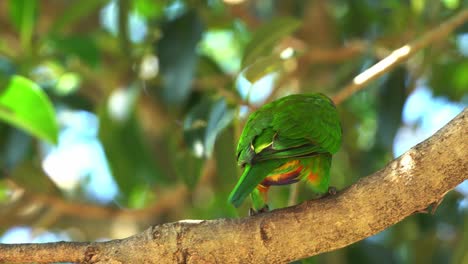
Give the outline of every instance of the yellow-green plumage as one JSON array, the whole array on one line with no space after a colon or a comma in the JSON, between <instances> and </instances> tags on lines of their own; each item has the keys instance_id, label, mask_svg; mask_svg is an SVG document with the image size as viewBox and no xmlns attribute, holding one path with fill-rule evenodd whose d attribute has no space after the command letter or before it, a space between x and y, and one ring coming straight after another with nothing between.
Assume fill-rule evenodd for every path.
<instances>
[{"instance_id":1,"label":"yellow-green plumage","mask_svg":"<svg viewBox=\"0 0 468 264\"><path fill-rule=\"evenodd\" d=\"M323 94L297 94L284 97L261 107L255 112L251 114L245 126L240 138L237 149L238 163L245 168L243 174L229 196L229 202L238 207L247 196L253 192L254 207L258 209L265 201L258 200L259 194L263 194L263 200L266 200L266 192L269 186L288 184L300 181L307 181L311 187L313 191L320 193L326 192L328 188L330 167L332 154L337 152L341 144L341 127L338 114L332 101Z\"/></svg>"}]
</instances>

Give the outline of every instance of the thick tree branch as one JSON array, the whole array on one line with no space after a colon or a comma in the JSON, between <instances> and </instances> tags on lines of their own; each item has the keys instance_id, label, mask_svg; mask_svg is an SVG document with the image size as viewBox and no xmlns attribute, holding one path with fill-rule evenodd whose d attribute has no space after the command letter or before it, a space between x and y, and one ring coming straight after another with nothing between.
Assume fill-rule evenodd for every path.
<instances>
[{"instance_id":1,"label":"thick tree branch","mask_svg":"<svg viewBox=\"0 0 468 264\"><path fill-rule=\"evenodd\" d=\"M68 261L93 263L280 263L294 260L341 248L377 233L411 215L439 202L447 192L468 178L468 143L465 138L468 126L467 108L452 121L430 138L414 147L379 171L359 181L335 196L323 199L305 202L296 206L276 210L260 215L240 219L194 220L182 221L155 226L142 233L122 240L94 243L73 243L65 242L42 244L0 245L0 262L39 262Z\"/></svg>"},{"instance_id":2,"label":"thick tree branch","mask_svg":"<svg viewBox=\"0 0 468 264\"><path fill-rule=\"evenodd\" d=\"M468 21L468 9L464 9L455 16L440 25L436 28L429 31L419 38L395 50L389 55L354 78L351 83L345 87L333 97L333 101L337 104L339 104L351 95L365 87L372 81L395 68L397 66L406 61L420 50L435 42L445 38L459 26Z\"/></svg>"}]
</instances>

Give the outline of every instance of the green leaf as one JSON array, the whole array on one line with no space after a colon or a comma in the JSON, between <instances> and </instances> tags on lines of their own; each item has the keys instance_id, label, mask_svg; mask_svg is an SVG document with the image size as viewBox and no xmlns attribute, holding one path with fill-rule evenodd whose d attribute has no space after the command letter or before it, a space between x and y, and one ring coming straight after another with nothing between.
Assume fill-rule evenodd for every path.
<instances>
[{"instance_id":1,"label":"green leaf","mask_svg":"<svg viewBox=\"0 0 468 264\"><path fill-rule=\"evenodd\" d=\"M387 150L392 150L394 138L401 125L403 107L406 99L406 85L407 73L404 67L398 67L386 76L386 78L380 89L379 93L377 97L379 101L377 131L377 138L376 143Z\"/></svg>"},{"instance_id":2,"label":"green leaf","mask_svg":"<svg viewBox=\"0 0 468 264\"><path fill-rule=\"evenodd\" d=\"M89 65L93 67L97 66L99 62L99 50L93 38L88 36L76 35L71 36L61 37L52 37L51 40L55 48L59 50L67 55L74 55L81 59Z\"/></svg>"},{"instance_id":3,"label":"green leaf","mask_svg":"<svg viewBox=\"0 0 468 264\"><path fill-rule=\"evenodd\" d=\"M157 18L162 16L164 12L164 6L162 2L155 1L151 0L135 0L131 3L133 3L133 8L137 13L138 14L143 16L147 18Z\"/></svg>"},{"instance_id":4,"label":"green leaf","mask_svg":"<svg viewBox=\"0 0 468 264\"><path fill-rule=\"evenodd\" d=\"M451 100L458 101L464 96L468 93L468 60L465 58L450 59L452 60L447 59L441 60L437 62L432 65L432 72L436 73L429 76L430 77L429 81L432 88L435 96L447 96Z\"/></svg>"},{"instance_id":5,"label":"green leaf","mask_svg":"<svg viewBox=\"0 0 468 264\"><path fill-rule=\"evenodd\" d=\"M140 188L144 185L165 184L166 180L154 161L148 142L145 141L139 121L134 109L136 100L138 95L136 88L132 87L125 96L131 97L127 116L118 118L112 115L108 108L102 108L99 112L100 128L99 133L99 137L102 143L114 178L125 198L130 197L134 191Z\"/></svg>"},{"instance_id":6,"label":"green leaf","mask_svg":"<svg viewBox=\"0 0 468 264\"><path fill-rule=\"evenodd\" d=\"M135 187L131 193L128 198L128 204L129 208L144 208L151 204L155 202L155 193L151 191L151 187L144 183L141 183L143 184L139 186L135 186Z\"/></svg>"},{"instance_id":7,"label":"green leaf","mask_svg":"<svg viewBox=\"0 0 468 264\"><path fill-rule=\"evenodd\" d=\"M205 151L209 157L212 153L216 139L221 132L230 124L234 117L234 109L229 109L226 102L223 97L222 99L215 101L212 107L209 115L207 127L205 133Z\"/></svg>"},{"instance_id":8,"label":"green leaf","mask_svg":"<svg viewBox=\"0 0 468 264\"><path fill-rule=\"evenodd\" d=\"M3 88L8 82L11 77L12 76L16 73L17 69L16 70L17 65L14 64L14 62L5 57L0 57L0 92L1 92Z\"/></svg>"},{"instance_id":9,"label":"green leaf","mask_svg":"<svg viewBox=\"0 0 468 264\"><path fill-rule=\"evenodd\" d=\"M10 193L10 191L7 184L5 180L0 180L0 204L8 201L8 200L10 196L9 191Z\"/></svg>"},{"instance_id":10,"label":"green leaf","mask_svg":"<svg viewBox=\"0 0 468 264\"><path fill-rule=\"evenodd\" d=\"M364 240L362 243L356 244L350 246L348 252L350 260L356 261L352 263L368 264L377 263L385 264L389 264L398 263L394 251L390 250L382 245Z\"/></svg>"},{"instance_id":11,"label":"green leaf","mask_svg":"<svg viewBox=\"0 0 468 264\"><path fill-rule=\"evenodd\" d=\"M231 122L234 116L234 110L229 108L224 98L212 99L214 98L204 98L189 111L184 121L184 141L190 150L184 149L177 149L179 144L173 144L173 153L175 153L174 166L179 176L189 188L195 187L199 180L205 159L211 157L217 137Z\"/></svg>"},{"instance_id":12,"label":"green leaf","mask_svg":"<svg viewBox=\"0 0 468 264\"><path fill-rule=\"evenodd\" d=\"M375 118L367 118L363 120L360 132L360 138L365 138L361 136L374 130L373 140L368 139L368 144L372 147L365 152L362 166L360 168L362 175L366 175L382 167L392 159L392 151L394 139L397 132L401 125L403 107L406 99L406 85L407 73L405 67L399 67L386 75L382 80L382 84L378 86L378 90L374 98L377 98L377 119L375 123ZM371 128L376 126L376 130Z\"/></svg>"},{"instance_id":13,"label":"green leaf","mask_svg":"<svg viewBox=\"0 0 468 264\"><path fill-rule=\"evenodd\" d=\"M211 58L207 56L206 56L201 55L199 59L197 69L197 76L206 76L221 75L224 73L222 68Z\"/></svg>"},{"instance_id":14,"label":"green leaf","mask_svg":"<svg viewBox=\"0 0 468 264\"><path fill-rule=\"evenodd\" d=\"M284 60L283 60L277 56L269 56L260 58L240 72L235 82L235 86L240 95L244 98L251 103L258 103L262 101L262 96L261 94L265 95L270 94L274 86L274 81L269 83L268 85L263 84L259 81L268 77L273 77L274 79L284 73Z\"/></svg>"},{"instance_id":15,"label":"green leaf","mask_svg":"<svg viewBox=\"0 0 468 264\"><path fill-rule=\"evenodd\" d=\"M454 9L458 8L459 4L460 6L459 0L442 0L442 1L446 8L450 9Z\"/></svg>"},{"instance_id":16,"label":"green leaf","mask_svg":"<svg viewBox=\"0 0 468 264\"><path fill-rule=\"evenodd\" d=\"M251 40L247 45L245 49L244 54L242 61L242 68L246 67L254 62L259 58L270 54L274 46L280 39L293 32L301 25L300 21L290 17L282 17L274 20L269 23L262 26L257 30Z\"/></svg>"},{"instance_id":17,"label":"green leaf","mask_svg":"<svg viewBox=\"0 0 468 264\"><path fill-rule=\"evenodd\" d=\"M12 128L2 123L0 125L0 145L2 150L0 153L0 167L7 171L9 171L17 166L26 159L28 159L35 151L34 143L33 138L21 130ZM0 172L0 179L2 176Z\"/></svg>"},{"instance_id":18,"label":"green leaf","mask_svg":"<svg viewBox=\"0 0 468 264\"><path fill-rule=\"evenodd\" d=\"M185 118L183 126L184 130L184 139L185 143L191 151L174 149L175 156L175 160L174 164L177 172L187 185L191 188L195 186L199 179L204 159L211 157L217 137L229 124L232 120L234 116L234 110L228 107L224 98L212 99L214 98L205 98L192 108Z\"/></svg>"},{"instance_id":19,"label":"green leaf","mask_svg":"<svg viewBox=\"0 0 468 264\"><path fill-rule=\"evenodd\" d=\"M465 213L465 214L460 217L464 224L461 224L459 228L459 235L460 233L459 241L454 251L453 258L453 263L463 263L463 260L467 260L468 258L468 251L466 250L468 247L468 225L465 223L468 223L468 214ZM460 202L456 203L459 204Z\"/></svg>"},{"instance_id":20,"label":"green leaf","mask_svg":"<svg viewBox=\"0 0 468 264\"><path fill-rule=\"evenodd\" d=\"M35 22L37 18L38 5L37 0L10 0L8 4L9 10L10 19L12 23L16 28L20 34L21 43L23 48L28 49L30 44L33 33Z\"/></svg>"},{"instance_id":21,"label":"green leaf","mask_svg":"<svg viewBox=\"0 0 468 264\"><path fill-rule=\"evenodd\" d=\"M234 110L229 108L228 107L223 97L215 100L209 99L202 100L201 102L191 109L184 121L184 137L187 144L193 151L197 157L210 157L212 153L215 142L218 135L232 120L234 116Z\"/></svg>"},{"instance_id":22,"label":"green leaf","mask_svg":"<svg viewBox=\"0 0 468 264\"><path fill-rule=\"evenodd\" d=\"M194 12L189 12L166 24L162 28L162 38L159 42L157 48L157 53L159 54L160 66L160 71L162 75L163 83L163 96L166 102L171 103L181 103L185 101L190 93L191 89L191 84L195 71L198 56L196 51L198 43L202 36L203 26L198 15Z\"/></svg>"},{"instance_id":23,"label":"green leaf","mask_svg":"<svg viewBox=\"0 0 468 264\"><path fill-rule=\"evenodd\" d=\"M221 191L225 193L226 199L221 199L225 202L230 192L231 191L237 175L240 175L241 168L237 166L236 145L236 139L234 133L234 126L228 126L223 132L219 134L215 146L215 150L216 164L217 168L222 168L222 172L221 170L218 181L221 186L217 191Z\"/></svg>"},{"instance_id":24,"label":"green leaf","mask_svg":"<svg viewBox=\"0 0 468 264\"><path fill-rule=\"evenodd\" d=\"M256 82L267 75L271 73L278 73L284 70L284 60L276 56L270 56L268 57L264 57L259 59L241 71L236 81L236 85L239 85L239 78L244 78L252 84Z\"/></svg>"},{"instance_id":25,"label":"green leaf","mask_svg":"<svg viewBox=\"0 0 468 264\"><path fill-rule=\"evenodd\" d=\"M175 170L179 178L181 178L186 185L191 189L195 187L201 175L203 165L205 160L202 158L194 156L194 154L189 151L185 150L179 150L175 149L171 152L176 156L173 160Z\"/></svg>"},{"instance_id":26,"label":"green leaf","mask_svg":"<svg viewBox=\"0 0 468 264\"><path fill-rule=\"evenodd\" d=\"M0 94L0 119L14 126L22 129L36 137L54 144L57 142L58 132L58 127L54 110L52 104L40 87L33 82L21 76L13 76L9 81L7 86Z\"/></svg>"}]
</instances>

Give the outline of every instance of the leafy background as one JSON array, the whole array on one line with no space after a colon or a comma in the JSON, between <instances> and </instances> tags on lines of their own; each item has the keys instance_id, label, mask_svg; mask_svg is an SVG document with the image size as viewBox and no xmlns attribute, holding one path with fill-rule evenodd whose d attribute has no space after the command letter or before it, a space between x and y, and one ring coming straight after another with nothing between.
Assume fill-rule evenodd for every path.
<instances>
[{"instance_id":1,"label":"leafy background","mask_svg":"<svg viewBox=\"0 0 468 264\"><path fill-rule=\"evenodd\" d=\"M6 0L0 2L0 232L2 243L99 240L126 237L144 229L149 225L191 218L207 219L245 216L249 206L248 201L239 211L227 203L226 199L240 172L235 162L236 143L247 115L264 103L291 93L322 92L332 97L357 74L405 43L418 37L468 6L466 0L358 1L231 1L73 0ZM468 104L468 25L464 24L443 41L435 44L414 56L406 63L350 97L338 107L343 124L344 144L333 160L332 185L340 189L375 171L439 129ZM416 214L378 234L346 248L307 259L303 263L468 263L468 188L466 182L450 193L434 215ZM308 190L284 187L275 189L271 195L274 208L311 198Z\"/></svg>"}]
</instances>

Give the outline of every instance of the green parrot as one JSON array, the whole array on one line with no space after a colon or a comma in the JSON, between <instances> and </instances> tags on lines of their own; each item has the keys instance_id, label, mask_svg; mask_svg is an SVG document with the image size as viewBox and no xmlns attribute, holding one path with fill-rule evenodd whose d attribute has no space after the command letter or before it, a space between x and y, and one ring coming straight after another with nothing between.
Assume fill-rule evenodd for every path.
<instances>
[{"instance_id":1,"label":"green parrot","mask_svg":"<svg viewBox=\"0 0 468 264\"><path fill-rule=\"evenodd\" d=\"M267 193L270 186L290 184L305 180L314 192L322 194L328 192L332 154L336 153L341 146L342 131L337 110L331 99L320 93L300 94L290 95L264 105L250 115L238 142L237 151L237 159L240 166L244 167L244 171L230 195L228 201L238 208L246 197L251 194L254 210L261 211L268 210L267 201Z\"/></svg>"}]
</instances>

